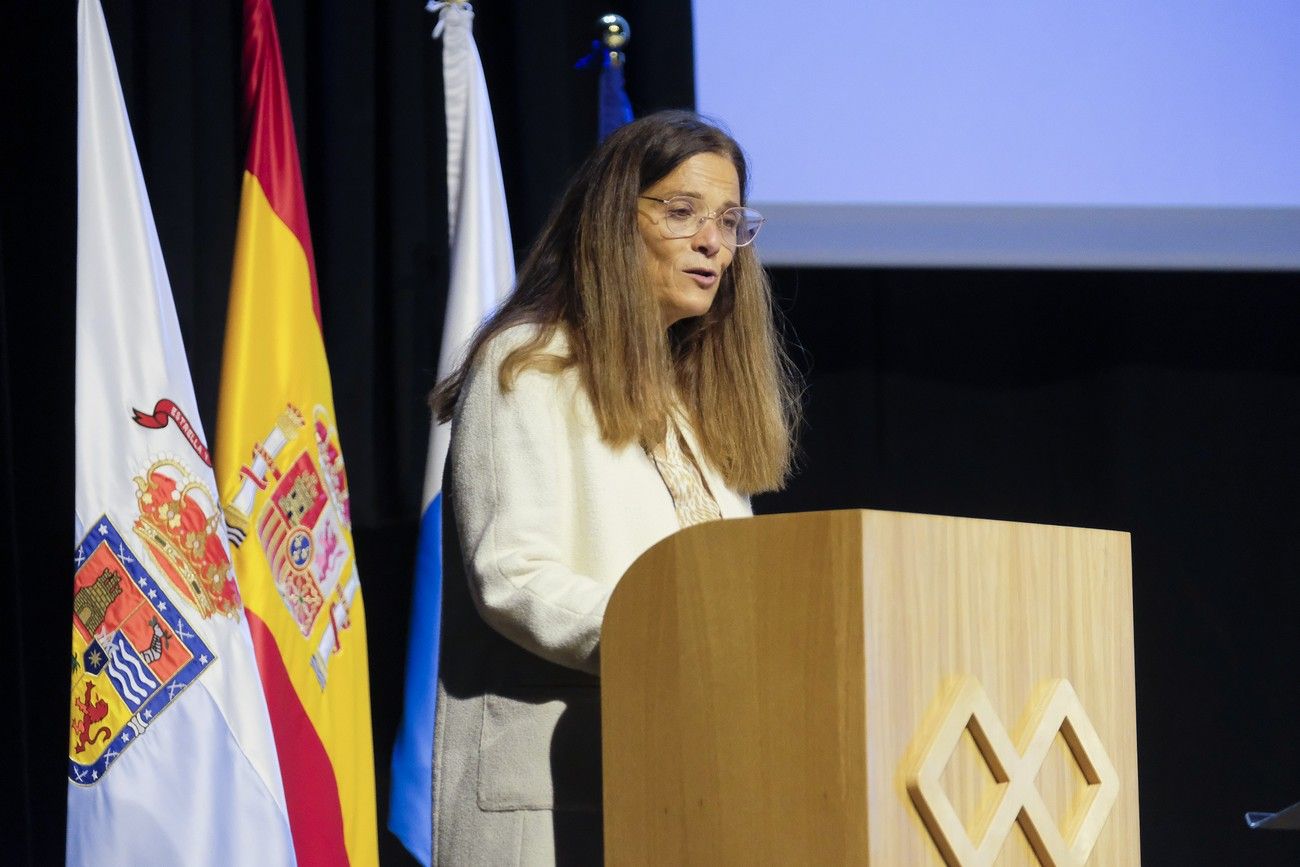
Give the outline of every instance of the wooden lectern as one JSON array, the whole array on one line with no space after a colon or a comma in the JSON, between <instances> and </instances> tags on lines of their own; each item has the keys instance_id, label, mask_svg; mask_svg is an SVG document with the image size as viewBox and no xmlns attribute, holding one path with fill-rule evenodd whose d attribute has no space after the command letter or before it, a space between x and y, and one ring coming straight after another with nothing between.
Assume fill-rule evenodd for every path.
<instances>
[{"instance_id":1,"label":"wooden lectern","mask_svg":"<svg viewBox=\"0 0 1300 867\"><path fill-rule=\"evenodd\" d=\"M602 639L602 716L606 864L612 865L1099 865L1140 865L1129 537L1120 532L872 511L837 511L714 522L684 530L649 549L625 574L606 611Z\"/></svg>"}]
</instances>

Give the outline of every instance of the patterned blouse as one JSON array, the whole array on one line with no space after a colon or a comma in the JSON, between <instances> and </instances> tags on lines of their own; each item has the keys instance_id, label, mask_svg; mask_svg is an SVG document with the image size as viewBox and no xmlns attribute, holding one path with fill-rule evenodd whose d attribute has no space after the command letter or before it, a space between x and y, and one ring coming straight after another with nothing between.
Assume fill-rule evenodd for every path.
<instances>
[{"instance_id":1,"label":"patterned blouse","mask_svg":"<svg viewBox=\"0 0 1300 867\"><path fill-rule=\"evenodd\" d=\"M648 452L672 498L679 524L683 528L722 517L720 509L675 421L670 421L664 441Z\"/></svg>"}]
</instances>

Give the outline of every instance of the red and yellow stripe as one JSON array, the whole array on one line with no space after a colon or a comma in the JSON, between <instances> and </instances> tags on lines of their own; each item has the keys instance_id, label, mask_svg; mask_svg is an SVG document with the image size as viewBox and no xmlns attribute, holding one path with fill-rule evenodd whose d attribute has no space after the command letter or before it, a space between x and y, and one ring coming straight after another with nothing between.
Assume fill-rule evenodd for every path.
<instances>
[{"instance_id":1,"label":"red and yellow stripe","mask_svg":"<svg viewBox=\"0 0 1300 867\"><path fill-rule=\"evenodd\" d=\"M249 137L230 294L216 439L216 476L229 515L241 489L256 491L244 525L247 535L233 555L272 721L299 864L377 864L377 831L364 604L359 590L348 600L343 591L356 573L348 512L335 497L332 505L339 555L325 574L311 567L323 595L310 617L295 609L296 591L276 584L284 569L273 565L275 540L259 535L259 520L268 514L278 481L304 453L311 455L319 489L330 489L329 459L317 433L318 421L336 439L331 381L322 337L315 267L298 156L276 27L269 0L245 0L243 74ZM304 422L274 455L267 446L268 437L289 406ZM260 476L254 471L259 455L266 468ZM312 514L303 521L310 539ZM321 664L321 643L331 649ZM345 478L337 458L336 476Z\"/></svg>"}]
</instances>

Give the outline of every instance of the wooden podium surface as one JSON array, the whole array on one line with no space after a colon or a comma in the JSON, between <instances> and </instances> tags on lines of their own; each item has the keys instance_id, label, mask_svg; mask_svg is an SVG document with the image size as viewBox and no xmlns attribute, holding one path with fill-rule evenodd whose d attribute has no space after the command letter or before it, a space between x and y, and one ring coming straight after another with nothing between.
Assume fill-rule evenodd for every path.
<instances>
[{"instance_id":1,"label":"wooden podium surface","mask_svg":"<svg viewBox=\"0 0 1300 867\"><path fill-rule=\"evenodd\" d=\"M680 532L647 551L622 578L606 613L601 650L606 863L610 864L1134 865L1139 864L1130 545L1127 533L864 510L770 516L705 524Z\"/></svg>"}]
</instances>

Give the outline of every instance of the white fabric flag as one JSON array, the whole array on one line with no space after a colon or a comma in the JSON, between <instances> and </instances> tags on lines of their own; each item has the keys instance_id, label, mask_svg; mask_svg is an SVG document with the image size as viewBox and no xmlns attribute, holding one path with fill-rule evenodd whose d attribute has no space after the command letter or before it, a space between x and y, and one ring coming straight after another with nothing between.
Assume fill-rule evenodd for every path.
<instances>
[{"instance_id":1,"label":"white fabric flag","mask_svg":"<svg viewBox=\"0 0 1300 867\"><path fill-rule=\"evenodd\" d=\"M72 628L67 855L68 864L291 864L295 862L276 753L246 621L228 554L225 529L173 301L99 0L80 0L78 30L78 215L74 602Z\"/></svg>"},{"instance_id":2,"label":"white fabric flag","mask_svg":"<svg viewBox=\"0 0 1300 867\"><path fill-rule=\"evenodd\" d=\"M514 259L494 125L480 58L472 34L473 11L469 4L430 2L427 8L440 14L434 36L442 38L447 136L447 180L451 259L450 278L437 375L440 381L457 367L473 332L513 287ZM403 718L393 753L389 827L423 865L431 862L431 761L436 704L437 662L440 635L442 477L449 444L450 428L434 419L432 425L427 459L406 671Z\"/></svg>"},{"instance_id":3,"label":"white fabric flag","mask_svg":"<svg viewBox=\"0 0 1300 867\"><path fill-rule=\"evenodd\" d=\"M473 12L470 4L430 2L429 9L438 11L440 16L435 35L442 37L447 138L447 180L451 262L449 286L437 374L439 381L451 373L460 362L468 340L485 318L510 291L515 279L513 250L494 124L480 57L472 33ZM449 444L449 425L437 425L434 419L425 471L424 508L442 491L442 475Z\"/></svg>"}]
</instances>

